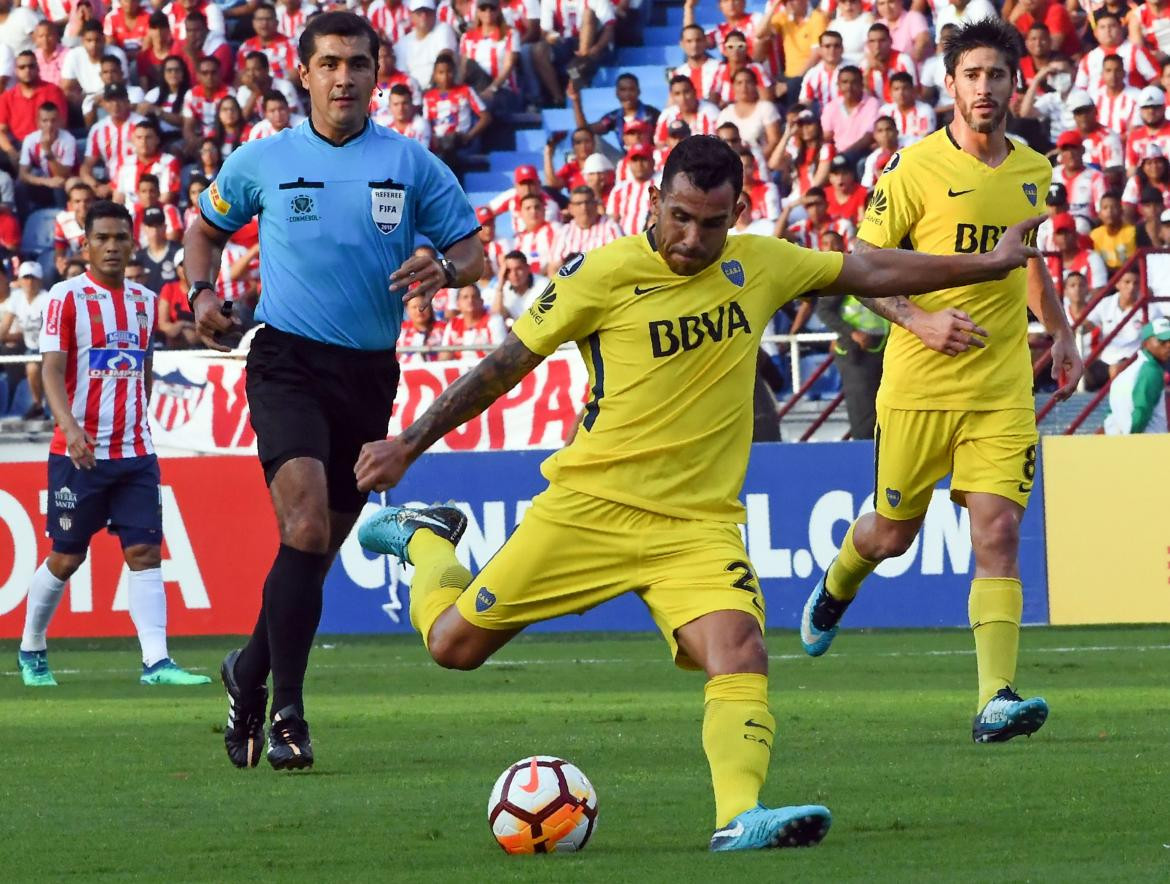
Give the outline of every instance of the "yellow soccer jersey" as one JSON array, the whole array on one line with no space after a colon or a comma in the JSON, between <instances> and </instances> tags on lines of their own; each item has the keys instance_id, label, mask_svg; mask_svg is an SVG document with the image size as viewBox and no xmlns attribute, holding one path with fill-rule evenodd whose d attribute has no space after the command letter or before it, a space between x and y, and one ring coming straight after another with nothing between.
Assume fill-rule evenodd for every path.
<instances>
[{"instance_id":1,"label":"yellow soccer jersey","mask_svg":"<svg viewBox=\"0 0 1170 884\"><path fill-rule=\"evenodd\" d=\"M871 196L858 237L877 247L901 247L932 254L984 253L993 249L1005 228L1040 213L1053 171L1045 157L1009 139L1010 150L1004 162L994 169L962 150L945 127L898 153L886 167ZM913 334L895 325L886 352L878 402L890 409L991 410L1018 407L1033 408L1032 370L1027 342L1026 269L1020 268L998 281L941 290L914 298L915 304L931 312L953 306L966 312L989 333L986 347L952 357L927 349Z\"/></svg>"},{"instance_id":2,"label":"yellow soccer jersey","mask_svg":"<svg viewBox=\"0 0 1170 884\"><path fill-rule=\"evenodd\" d=\"M744 521L743 508L738 499L747 466L753 425L752 396L760 338L769 319L788 300L830 284L840 274L842 254L813 252L779 239L749 235L729 237L720 258L694 277L674 275L651 244L653 230L569 259L512 329L530 350L548 356L563 342L576 341L588 369L591 394L574 442L544 462L542 472L549 481L582 493L679 518Z\"/></svg>"}]
</instances>

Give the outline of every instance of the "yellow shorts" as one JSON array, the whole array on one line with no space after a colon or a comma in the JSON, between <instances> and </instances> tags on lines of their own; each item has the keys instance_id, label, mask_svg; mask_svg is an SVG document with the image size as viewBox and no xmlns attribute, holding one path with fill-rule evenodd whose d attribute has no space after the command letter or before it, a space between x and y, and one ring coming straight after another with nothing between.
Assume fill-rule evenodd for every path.
<instances>
[{"instance_id":1,"label":"yellow shorts","mask_svg":"<svg viewBox=\"0 0 1170 884\"><path fill-rule=\"evenodd\" d=\"M875 510L890 520L907 520L921 517L928 508L936 482L951 473L951 499L964 506L966 493L992 493L1026 506L1035 478L1038 436L1033 409L1024 408L989 411L902 410L878 406L875 445Z\"/></svg>"},{"instance_id":2,"label":"yellow shorts","mask_svg":"<svg viewBox=\"0 0 1170 884\"><path fill-rule=\"evenodd\" d=\"M636 592L648 607L678 666L688 669L700 668L678 647L675 631L705 614L729 609L751 614L764 629L764 599L736 523L678 519L641 510L553 485L536 497L515 532L477 576L455 604L468 622L486 629L509 630L568 614L580 614L625 592Z\"/></svg>"}]
</instances>

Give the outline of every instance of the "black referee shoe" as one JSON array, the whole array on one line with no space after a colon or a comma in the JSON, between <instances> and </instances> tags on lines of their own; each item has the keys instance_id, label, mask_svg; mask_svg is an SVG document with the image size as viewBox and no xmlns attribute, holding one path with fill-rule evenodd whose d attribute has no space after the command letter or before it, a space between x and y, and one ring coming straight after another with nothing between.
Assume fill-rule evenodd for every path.
<instances>
[{"instance_id":1,"label":"black referee shoe","mask_svg":"<svg viewBox=\"0 0 1170 884\"><path fill-rule=\"evenodd\" d=\"M291 770L311 767L314 760L308 725L295 706L289 705L274 714L268 737L267 759L274 769L280 770L284 769Z\"/></svg>"},{"instance_id":2,"label":"black referee shoe","mask_svg":"<svg viewBox=\"0 0 1170 884\"><path fill-rule=\"evenodd\" d=\"M256 767L261 757L264 738L264 720L268 694L266 684L250 690L243 690L235 679L234 667L242 650L236 649L228 654L221 665L221 678L227 693L229 702L227 724L224 731L224 740L227 753L233 764L239 768Z\"/></svg>"}]
</instances>

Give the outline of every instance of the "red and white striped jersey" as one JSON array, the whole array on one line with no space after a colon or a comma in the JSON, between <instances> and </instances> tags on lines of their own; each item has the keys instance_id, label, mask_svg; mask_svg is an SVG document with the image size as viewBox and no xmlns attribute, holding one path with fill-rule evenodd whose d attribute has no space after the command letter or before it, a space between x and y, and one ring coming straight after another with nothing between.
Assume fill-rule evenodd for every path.
<instances>
[{"instance_id":1,"label":"red and white striped jersey","mask_svg":"<svg viewBox=\"0 0 1170 884\"><path fill-rule=\"evenodd\" d=\"M606 214L615 220L626 235L636 235L644 230L649 219L650 209L650 188L654 185L652 180L640 181L630 180L617 183L611 192L606 205Z\"/></svg>"},{"instance_id":2,"label":"red and white striped jersey","mask_svg":"<svg viewBox=\"0 0 1170 884\"><path fill-rule=\"evenodd\" d=\"M1092 220L1097 220L1097 207L1101 198L1105 192L1105 182L1101 171L1087 167L1069 175L1059 164L1053 171L1052 181L1062 183L1068 192L1069 212L1074 215L1082 215Z\"/></svg>"},{"instance_id":3,"label":"red and white striped jersey","mask_svg":"<svg viewBox=\"0 0 1170 884\"><path fill-rule=\"evenodd\" d=\"M263 52L268 58L271 77L278 79L289 79L297 72L297 53L295 45L287 36L277 33L270 44L264 46L259 37L252 37L242 43L237 52L235 68L239 71L243 71L245 56L256 51Z\"/></svg>"},{"instance_id":4,"label":"red and white striped jersey","mask_svg":"<svg viewBox=\"0 0 1170 884\"><path fill-rule=\"evenodd\" d=\"M419 330L408 320L403 322L396 346L398 350L398 360L400 364L415 362L429 362L436 361L439 357L439 353L403 353L401 348L410 347L441 346L446 330L446 323L442 321L436 321L429 330Z\"/></svg>"},{"instance_id":5,"label":"red and white striped jersey","mask_svg":"<svg viewBox=\"0 0 1170 884\"><path fill-rule=\"evenodd\" d=\"M145 7L140 10L133 24L128 23L121 7L110 10L106 15L103 24L103 30L108 42L121 48L136 51L145 41L148 29L149 12Z\"/></svg>"},{"instance_id":6,"label":"red and white striped jersey","mask_svg":"<svg viewBox=\"0 0 1170 884\"><path fill-rule=\"evenodd\" d=\"M821 241L826 232L836 232L843 238L846 251L850 250L856 230L853 224L847 219L829 220L815 227L809 219L805 218L788 227L786 233L787 237L803 247L816 251L821 250Z\"/></svg>"},{"instance_id":7,"label":"red and white striped jersey","mask_svg":"<svg viewBox=\"0 0 1170 884\"><path fill-rule=\"evenodd\" d=\"M520 50L516 32L505 28L502 38L487 34L482 28L475 28L465 33L460 39L459 54L464 58L476 61L479 65L494 81L501 73L511 56ZM514 70L508 82L515 88L515 75Z\"/></svg>"},{"instance_id":8,"label":"red and white striped jersey","mask_svg":"<svg viewBox=\"0 0 1170 884\"><path fill-rule=\"evenodd\" d=\"M632 170L629 158L627 154L621 158L615 167L614 182L631 181L636 179ZM666 145L653 148L653 165L656 172L661 172L664 168L666 160L671 149ZM599 201L603 206L608 197L608 193L599 196Z\"/></svg>"},{"instance_id":9,"label":"red and white striped jersey","mask_svg":"<svg viewBox=\"0 0 1170 884\"><path fill-rule=\"evenodd\" d=\"M1170 157L1170 121L1164 121L1160 127L1154 130L1143 124L1132 127L1127 135L1125 150L1125 162L1128 168L1140 165L1142 152L1148 143L1153 142L1161 148L1164 157Z\"/></svg>"},{"instance_id":10,"label":"red and white striped jersey","mask_svg":"<svg viewBox=\"0 0 1170 884\"><path fill-rule=\"evenodd\" d=\"M709 100L713 94L717 94L717 78L721 68L726 66L715 58L706 57L700 66L694 68L689 62L685 62L677 67L671 72L671 76L687 76L691 81L699 98Z\"/></svg>"},{"instance_id":11,"label":"red and white striped jersey","mask_svg":"<svg viewBox=\"0 0 1170 884\"><path fill-rule=\"evenodd\" d=\"M733 102L733 77L727 64L722 62L719 67L715 80L715 93L719 101L725 105ZM762 63L750 62L746 67L750 69L756 74L758 87L761 95L767 98L765 92L772 87L774 78Z\"/></svg>"},{"instance_id":12,"label":"red and white striped jersey","mask_svg":"<svg viewBox=\"0 0 1170 884\"><path fill-rule=\"evenodd\" d=\"M421 89L416 81L405 72L397 71L387 80L380 80L372 94L369 109L372 117L376 123L389 127L391 118L390 111L391 88L395 85L405 85L410 91L412 104L417 107L421 107L423 102Z\"/></svg>"},{"instance_id":13,"label":"red and white striped jersey","mask_svg":"<svg viewBox=\"0 0 1170 884\"><path fill-rule=\"evenodd\" d=\"M803 194L811 185L812 179L823 165L831 163L837 152L834 142L828 140L818 147L813 143L807 146L804 151L804 157L798 158L795 168L795 178L792 189L792 195Z\"/></svg>"},{"instance_id":14,"label":"red and white striped jersey","mask_svg":"<svg viewBox=\"0 0 1170 884\"><path fill-rule=\"evenodd\" d=\"M511 249L510 244L505 240L493 240L484 245L485 278L495 279L499 276L503 266L505 256Z\"/></svg>"},{"instance_id":15,"label":"red and white striped jersey","mask_svg":"<svg viewBox=\"0 0 1170 884\"><path fill-rule=\"evenodd\" d=\"M598 20L598 27L602 27L615 20L615 14L610 0L543 0L540 4L540 27L547 33L558 33L564 38L573 38L579 35L584 18L586 9L591 9Z\"/></svg>"},{"instance_id":16,"label":"red and white striped jersey","mask_svg":"<svg viewBox=\"0 0 1170 884\"><path fill-rule=\"evenodd\" d=\"M433 137L437 139L451 134L468 132L474 124L475 118L483 114L485 106L475 91L466 85L460 85L448 90L431 89L425 92L423 98L423 114L431 126Z\"/></svg>"},{"instance_id":17,"label":"red and white striped jersey","mask_svg":"<svg viewBox=\"0 0 1170 884\"><path fill-rule=\"evenodd\" d=\"M775 220L779 217L781 210L781 200L779 191L775 184L769 181L745 181L744 191L751 203L751 220L755 221L760 219Z\"/></svg>"},{"instance_id":18,"label":"red and white striped jersey","mask_svg":"<svg viewBox=\"0 0 1170 884\"><path fill-rule=\"evenodd\" d=\"M1094 96L1099 124L1118 133L1123 138L1137 116L1141 90L1127 85L1117 96L1110 95L1104 88L1096 90Z\"/></svg>"},{"instance_id":19,"label":"red and white striped jersey","mask_svg":"<svg viewBox=\"0 0 1170 884\"><path fill-rule=\"evenodd\" d=\"M879 148L871 152L866 158L860 183L867 189L872 189L889 161L896 152Z\"/></svg>"},{"instance_id":20,"label":"red and white striped jersey","mask_svg":"<svg viewBox=\"0 0 1170 884\"><path fill-rule=\"evenodd\" d=\"M806 72L803 78L800 91L800 102L810 106L815 104L821 109L839 95L837 80L838 68L829 69L824 62L820 61Z\"/></svg>"},{"instance_id":21,"label":"red and white striped jersey","mask_svg":"<svg viewBox=\"0 0 1170 884\"><path fill-rule=\"evenodd\" d=\"M1089 135L1083 135L1084 163L1093 165L1102 170L1114 166L1124 166L1124 152L1122 140L1117 131L1112 131L1099 124Z\"/></svg>"},{"instance_id":22,"label":"red and white striped jersey","mask_svg":"<svg viewBox=\"0 0 1170 884\"><path fill-rule=\"evenodd\" d=\"M171 32L175 42L181 44L186 38L186 31L185 22L189 13L197 11L202 13L207 19L209 33L221 38L225 36L226 24L224 15L219 5L211 0L187 0L185 7L173 2L169 2L162 8L162 12L167 15L170 25ZM143 6L150 7L149 3Z\"/></svg>"},{"instance_id":23,"label":"red and white striped jersey","mask_svg":"<svg viewBox=\"0 0 1170 884\"><path fill-rule=\"evenodd\" d=\"M368 19L373 27L393 44L410 32L412 29L407 2L400 2L392 6L381 0L375 0L364 10L359 3L349 11Z\"/></svg>"},{"instance_id":24,"label":"red and white striped jersey","mask_svg":"<svg viewBox=\"0 0 1170 884\"><path fill-rule=\"evenodd\" d=\"M376 113L373 120L400 134L415 141L429 150L432 138L432 128L429 122L420 115L415 115L409 123L402 124L390 119L383 123L379 119Z\"/></svg>"},{"instance_id":25,"label":"red and white striped jersey","mask_svg":"<svg viewBox=\"0 0 1170 884\"><path fill-rule=\"evenodd\" d=\"M717 131L719 110L715 105L708 101L700 100L694 114L690 115L684 114L679 106L672 105L664 109L659 115L654 134L654 141L660 145L666 143L668 126L675 120L680 118L686 121L690 127L691 135L715 135Z\"/></svg>"},{"instance_id":26,"label":"red and white striped jersey","mask_svg":"<svg viewBox=\"0 0 1170 884\"><path fill-rule=\"evenodd\" d=\"M169 193L177 198L180 187L181 164L177 157L166 153L162 153L151 160L142 163L136 155L129 156L121 166L117 177L113 179L114 189L123 194L128 208L133 208L137 201L137 188L143 175L152 174L158 176L160 193L164 195Z\"/></svg>"},{"instance_id":27,"label":"red and white striped jersey","mask_svg":"<svg viewBox=\"0 0 1170 884\"><path fill-rule=\"evenodd\" d=\"M909 73L917 86L918 76L916 64L908 54L892 49L885 70L873 68L864 70L864 83L865 89L877 97L880 101L887 102L892 101L889 79L892 74L899 72Z\"/></svg>"},{"instance_id":28,"label":"red and white striped jersey","mask_svg":"<svg viewBox=\"0 0 1170 884\"><path fill-rule=\"evenodd\" d=\"M733 31L739 31L745 35L748 58L754 57L757 31L763 17L764 13L745 13L743 17L735 21L725 21L707 33L708 46L718 50L720 54L725 56L724 43L728 34ZM776 80L782 70L781 58L782 50L781 40L773 39L771 43L771 49L765 61L765 66L772 80Z\"/></svg>"},{"instance_id":29,"label":"red and white striped jersey","mask_svg":"<svg viewBox=\"0 0 1170 884\"><path fill-rule=\"evenodd\" d=\"M40 351L66 353L65 387L71 413L95 442L94 454L97 459L116 459L153 454L153 449L147 417L145 372L156 315L156 293L128 280L121 289L107 289L86 273L56 284L50 291L40 341ZM68 454L64 433L56 428L49 452L62 455Z\"/></svg>"},{"instance_id":30,"label":"red and white striped jersey","mask_svg":"<svg viewBox=\"0 0 1170 884\"><path fill-rule=\"evenodd\" d=\"M504 20L508 25L516 30L520 36L524 36L529 26L527 21L531 19L539 23L541 16L541 5L540 0L504 0L500 5Z\"/></svg>"},{"instance_id":31,"label":"red and white striped jersey","mask_svg":"<svg viewBox=\"0 0 1170 884\"><path fill-rule=\"evenodd\" d=\"M523 252L533 273L545 275L553 254L553 244L557 233L562 226L553 222L545 222L538 228L524 231L517 234L513 245L514 249Z\"/></svg>"},{"instance_id":32,"label":"red and white striped jersey","mask_svg":"<svg viewBox=\"0 0 1170 884\"><path fill-rule=\"evenodd\" d=\"M276 8L277 31L296 43L299 39L306 26L308 18L317 11L317 7L307 3L302 3L300 8L294 11L289 11L285 4L280 4Z\"/></svg>"},{"instance_id":33,"label":"red and white striped jersey","mask_svg":"<svg viewBox=\"0 0 1170 884\"><path fill-rule=\"evenodd\" d=\"M1143 46L1136 46L1124 40L1118 47L1111 49L1099 46L1084 55L1078 65L1074 83L1077 89L1101 90L1103 83L1103 60L1108 55L1115 54L1120 57L1127 75L1127 81L1129 85L1140 88L1155 80L1158 75L1158 66L1149 51Z\"/></svg>"},{"instance_id":34,"label":"red and white striped jersey","mask_svg":"<svg viewBox=\"0 0 1170 884\"><path fill-rule=\"evenodd\" d=\"M274 127L267 119L263 119L250 127L244 140L246 142L264 139L278 133Z\"/></svg>"},{"instance_id":35,"label":"red and white striped jersey","mask_svg":"<svg viewBox=\"0 0 1170 884\"><path fill-rule=\"evenodd\" d=\"M158 207L163 211L165 222L165 230L169 240L176 231L180 233L185 229L182 216L178 208L171 204L163 204ZM133 223L133 234L140 247L145 248L147 244L147 237L142 223L145 207L139 204L132 207Z\"/></svg>"},{"instance_id":36,"label":"red and white striped jersey","mask_svg":"<svg viewBox=\"0 0 1170 884\"><path fill-rule=\"evenodd\" d=\"M1122 202L1131 205L1135 207L1139 204L1141 188L1137 176L1132 176L1127 182L1122 194ZM1150 181L1148 185L1160 191L1163 198L1163 205L1165 209L1170 209L1170 186L1159 185L1158 182Z\"/></svg>"},{"instance_id":37,"label":"red and white striped jersey","mask_svg":"<svg viewBox=\"0 0 1170 884\"><path fill-rule=\"evenodd\" d=\"M904 147L916 142L935 130L936 126L936 115L934 110L927 102L916 101L912 108L904 110L891 102L882 105L878 115L887 115L893 118L899 134L899 146Z\"/></svg>"},{"instance_id":38,"label":"red and white striped jersey","mask_svg":"<svg viewBox=\"0 0 1170 884\"><path fill-rule=\"evenodd\" d=\"M95 124L91 129L87 138L85 154L87 158L99 158L106 169L110 181L116 181L121 164L134 155L131 137L135 125L143 118L133 112L121 125L117 124L112 117L106 117Z\"/></svg>"},{"instance_id":39,"label":"red and white striped jersey","mask_svg":"<svg viewBox=\"0 0 1170 884\"><path fill-rule=\"evenodd\" d=\"M84 242L85 237L83 225L77 219L73 212L67 209L59 212L55 219L54 230L54 248L65 249L71 253L79 252Z\"/></svg>"},{"instance_id":40,"label":"red and white striped jersey","mask_svg":"<svg viewBox=\"0 0 1170 884\"><path fill-rule=\"evenodd\" d=\"M221 255L220 269L216 284L217 296L222 300L238 300L243 298L247 293L251 276L258 271L257 260L253 260L250 270L235 280L231 280L231 270L233 265L246 255L249 250L247 246L230 240L224 245Z\"/></svg>"},{"instance_id":41,"label":"red and white striped jersey","mask_svg":"<svg viewBox=\"0 0 1170 884\"><path fill-rule=\"evenodd\" d=\"M20 165L28 167L33 174L51 178L53 174L48 164L48 157L44 149L40 131L33 131L22 140L20 151ZM75 170L78 164L77 147L76 139L66 130L60 130L50 149L52 157L71 172Z\"/></svg>"},{"instance_id":42,"label":"red and white striped jersey","mask_svg":"<svg viewBox=\"0 0 1170 884\"><path fill-rule=\"evenodd\" d=\"M525 229L520 216L520 203L522 198L513 186L499 194L487 205L494 217L504 213L510 213L512 217L513 227L516 232L520 232ZM559 218L559 208L556 202L546 193L542 191L538 194L543 198L545 209L545 220L554 221Z\"/></svg>"},{"instance_id":43,"label":"red and white striped jersey","mask_svg":"<svg viewBox=\"0 0 1170 884\"><path fill-rule=\"evenodd\" d=\"M478 319L470 323L460 314L455 314L446 322L441 341L441 345L452 346L462 345L468 347L489 345L499 343L494 333L490 313L484 312ZM488 354L484 350L466 351L454 354L458 359L473 355L482 358Z\"/></svg>"},{"instance_id":44,"label":"red and white striped jersey","mask_svg":"<svg viewBox=\"0 0 1170 884\"><path fill-rule=\"evenodd\" d=\"M563 262L568 255L587 252L601 247L623 236L623 230L610 218L602 214L596 223L584 229L574 222L567 223L558 230L552 246L552 254L554 262Z\"/></svg>"},{"instance_id":45,"label":"red and white striped jersey","mask_svg":"<svg viewBox=\"0 0 1170 884\"><path fill-rule=\"evenodd\" d=\"M211 136L214 132L217 105L223 98L234 94L234 89L223 84L213 95L208 96L201 85L196 85L185 95L181 116L186 119L194 119L200 128L200 134L204 137Z\"/></svg>"},{"instance_id":46,"label":"red and white striped jersey","mask_svg":"<svg viewBox=\"0 0 1170 884\"><path fill-rule=\"evenodd\" d=\"M1141 28L1143 38L1148 47L1156 53L1165 54L1170 54L1170 7L1166 8L1160 13L1154 10L1148 2L1130 10L1129 17L1136 16Z\"/></svg>"},{"instance_id":47,"label":"red and white striped jersey","mask_svg":"<svg viewBox=\"0 0 1170 884\"><path fill-rule=\"evenodd\" d=\"M51 21L60 22L69 19L75 5L74 0L27 0L23 5Z\"/></svg>"}]
</instances>

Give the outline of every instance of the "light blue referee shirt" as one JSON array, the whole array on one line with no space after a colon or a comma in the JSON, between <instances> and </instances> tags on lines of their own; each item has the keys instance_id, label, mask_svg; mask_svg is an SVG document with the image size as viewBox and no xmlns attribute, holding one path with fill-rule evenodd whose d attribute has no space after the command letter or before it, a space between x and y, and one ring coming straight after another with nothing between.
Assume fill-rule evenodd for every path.
<instances>
[{"instance_id":1,"label":"light blue referee shirt","mask_svg":"<svg viewBox=\"0 0 1170 884\"><path fill-rule=\"evenodd\" d=\"M350 348L379 351L394 347L404 318L401 295L388 291L389 276L413 254L418 233L428 238L441 253L479 229L475 214L451 170L416 142L369 121L361 133L338 147L323 138L306 122L265 139L246 143L231 153L212 185L198 197L202 218L217 228L233 233L258 214L262 288L257 317L281 331Z\"/></svg>"}]
</instances>

